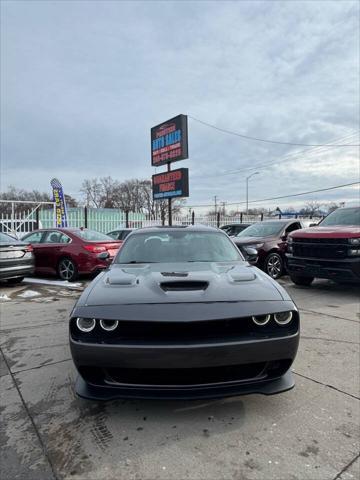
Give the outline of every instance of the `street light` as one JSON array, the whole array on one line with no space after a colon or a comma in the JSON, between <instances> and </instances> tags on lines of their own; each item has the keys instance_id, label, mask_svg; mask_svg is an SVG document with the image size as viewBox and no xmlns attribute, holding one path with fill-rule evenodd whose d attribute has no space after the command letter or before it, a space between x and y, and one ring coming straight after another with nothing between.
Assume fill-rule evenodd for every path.
<instances>
[{"instance_id":1,"label":"street light","mask_svg":"<svg viewBox=\"0 0 360 480\"><path fill-rule=\"evenodd\" d=\"M257 174L259 174L259 172L255 172L247 177L246 178L246 214L248 214L248 182L251 177Z\"/></svg>"}]
</instances>

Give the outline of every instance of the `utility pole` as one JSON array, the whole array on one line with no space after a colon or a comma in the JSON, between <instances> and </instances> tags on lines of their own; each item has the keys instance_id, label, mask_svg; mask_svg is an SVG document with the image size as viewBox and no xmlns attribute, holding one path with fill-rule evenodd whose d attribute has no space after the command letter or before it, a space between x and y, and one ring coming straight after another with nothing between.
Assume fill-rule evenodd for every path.
<instances>
[{"instance_id":1,"label":"utility pole","mask_svg":"<svg viewBox=\"0 0 360 480\"><path fill-rule=\"evenodd\" d=\"M248 199L248 182L251 177L257 174L259 174L259 172L255 172L247 177L246 178L246 214L248 214L248 202L249 204Z\"/></svg>"},{"instance_id":2,"label":"utility pole","mask_svg":"<svg viewBox=\"0 0 360 480\"><path fill-rule=\"evenodd\" d=\"M217 213L217 197L215 194L214 198L215 210L215 216Z\"/></svg>"}]
</instances>

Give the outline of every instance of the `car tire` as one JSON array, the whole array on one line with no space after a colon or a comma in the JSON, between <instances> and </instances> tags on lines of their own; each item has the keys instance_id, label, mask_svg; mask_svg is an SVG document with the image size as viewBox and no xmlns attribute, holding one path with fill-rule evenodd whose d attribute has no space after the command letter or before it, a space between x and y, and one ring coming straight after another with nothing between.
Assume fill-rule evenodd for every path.
<instances>
[{"instance_id":1,"label":"car tire","mask_svg":"<svg viewBox=\"0 0 360 480\"><path fill-rule=\"evenodd\" d=\"M10 284L14 284L14 285L22 282L24 278L25 277L18 277L14 278L11 278L7 280L7 283Z\"/></svg>"},{"instance_id":2,"label":"car tire","mask_svg":"<svg viewBox=\"0 0 360 480\"><path fill-rule=\"evenodd\" d=\"M266 258L264 263L264 267L265 271L271 278L276 279L280 278L282 275L284 271L284 262L282 258L278 253L272 252Z\"/></svg>"},{"instance_id":3,"label":"car tire","mask_svg":"<svg viewBox=\"0 0 360 480\"><path fill-rule=\"evenodd\" d=\"M57 271L58 272L58 276L63 280L71 282L76 280L78 277L78 270L77 266L74 261L67 257L64 257L59 261Z\"/></svg>"},{"instance_id":4,"label":"car tire","mask_svg":"<svg viewBox=\"0 0 360 480\"><path fill-rule=\"evenodd\" d=\"M314 277L302 276L291 275L290 278L293 283L300 286L310 286L314 279Z\"/></svg>"}]
</instances>

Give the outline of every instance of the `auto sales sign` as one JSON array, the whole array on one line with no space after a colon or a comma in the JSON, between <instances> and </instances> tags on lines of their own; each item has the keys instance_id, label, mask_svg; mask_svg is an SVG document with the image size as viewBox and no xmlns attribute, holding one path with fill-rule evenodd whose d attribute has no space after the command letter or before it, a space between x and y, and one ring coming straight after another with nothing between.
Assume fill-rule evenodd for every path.
<instances>
[{"instance_id":1,"label":"auto sales sign","mask_svg":"<svg viewBox=\"0 0 360 480\"><path fill-rule=\"evenodd\" d=\"M153 199L156 200L166 199L178 197L189 197L188 168L180 168L182 169L173 170L171 171L153 175L152 177L152 181Z\"/></svg>"},{"instance_id":2,"label":"auto sales sign","mask_svg":"<svg viewBox=\"0 0 360 480\"><path fill-rule=\"evenodd\" d=\"M151 154L152 166L159 166L188 158L188 135L187 116L181 114L163 123L151 128Z\"/></svg>"}]
</instances>

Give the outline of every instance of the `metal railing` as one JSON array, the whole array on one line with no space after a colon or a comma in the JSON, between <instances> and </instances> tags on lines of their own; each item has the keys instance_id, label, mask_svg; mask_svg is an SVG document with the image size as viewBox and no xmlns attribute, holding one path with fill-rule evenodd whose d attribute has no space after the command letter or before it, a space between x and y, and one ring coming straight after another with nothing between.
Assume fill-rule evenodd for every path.
<instances>
[{"instance_id":1,"label":"metal railing","mask_svg":"<svg viewBox=\"0 0 360 480\"><path fill-rule=\"evenodd\" d=\"M84 227L106 233L119 228L143 228L141 227L164 225L168 223L165 217L155 217L139 212L126 212L116 209L100 209L84 207L67 208L68 226L74 228ZM49 202L33 202L37 205L30 209L16 212L13 206L10 213L4 213L0 214L0 231L21 237L26 233L38 228L53 228L55 224L55 211L54 204L50 202L51 208L43 208L49 206ZM204 225L218 227L228 224L254 223L265 220L281 218L281 215L271 216L266 216L262 214L256 215L248 215L244 213L234 216L225 215L218 213L212 216L206 215L199 215L193 212L186 215L174 215L172 219L172 225ZM312 221L319 221L322 217L306 217L294 216L290 218L298 218L305 221L306 226ZM25 204L29 204L32 202L21 202ZM10 203L12 201L1 201Z\"/></svg>"}]
</instances>

